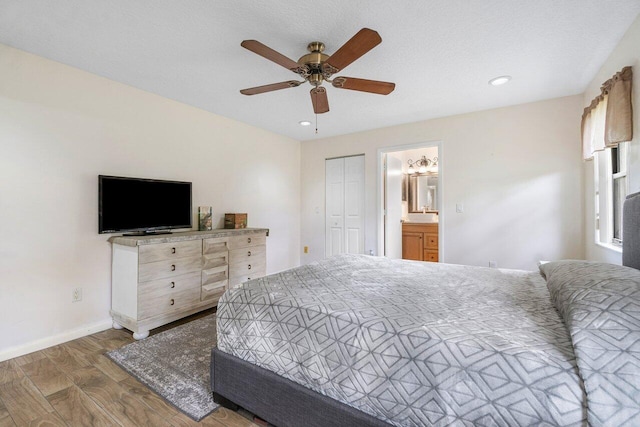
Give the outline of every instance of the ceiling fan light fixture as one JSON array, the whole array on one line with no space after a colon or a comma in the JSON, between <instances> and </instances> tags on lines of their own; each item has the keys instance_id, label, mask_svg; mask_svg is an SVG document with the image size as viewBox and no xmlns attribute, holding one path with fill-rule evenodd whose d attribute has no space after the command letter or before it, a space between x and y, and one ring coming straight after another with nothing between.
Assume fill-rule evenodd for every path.
<instances>
[{"instance_id":1,"label":"ceiling fan light fixture","mask_svg":"<svg viewBox=\"0 0 640 427\"><path fill-rule=\"evenodd\" d=\"M311 124L311 122L309 121L301 121L300 120L299 125L304 126L310 126Z\"/></svg>"},{"instance_id":2,"label":"ceiling fan light fixture","mask_svg":"<svg viewBox=\"0 0 640 427\"><path fill-rule=\"evenodd\" d=\"M498 86L503 85L509 82L512 78L512 77L508 75L504 75L502 76L496 77L490 80L489 81L488 83L493 86Z\"/></svg>"}]
</instances>

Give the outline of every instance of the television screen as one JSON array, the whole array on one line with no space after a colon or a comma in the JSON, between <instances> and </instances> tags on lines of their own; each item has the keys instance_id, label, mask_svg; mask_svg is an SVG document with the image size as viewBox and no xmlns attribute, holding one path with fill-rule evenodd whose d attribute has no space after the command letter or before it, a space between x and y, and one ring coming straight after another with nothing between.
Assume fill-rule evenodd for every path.
<instances>
[{"instance_id":1,"label":"television screen","mask_svg":"<svg viewBox=\"0 0 640 427\"><path fill-rule=\"evenodd\" d=\"M192 228L192 183L186 182L107 176L99 175L99 233L111 233L129 231L144 232L178 228Z\"/></svg>"}]
</instances>

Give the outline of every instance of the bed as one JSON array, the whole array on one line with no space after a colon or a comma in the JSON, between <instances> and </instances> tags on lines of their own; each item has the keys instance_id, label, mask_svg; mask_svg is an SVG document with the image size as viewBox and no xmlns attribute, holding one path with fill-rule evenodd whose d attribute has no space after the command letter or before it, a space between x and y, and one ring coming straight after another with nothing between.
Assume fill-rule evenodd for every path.
<instances>
[{"instance_id":1,"label":"bed","mask_svg":"<svg viewBox=\"0 0 640 427\"><path fill-rule=\"evenodd\" d=\"M632 195L625 204L623 266L573 260L545 263L535 272L404 261L360 255L343 255L251 281L226 292L218 304L218 346L212 350L211 383L215 401L229 407L241 406L279 427L346 425L362 426L485 425L640 425L640 270L640 196Z\"/></svg>"}]
</instances>

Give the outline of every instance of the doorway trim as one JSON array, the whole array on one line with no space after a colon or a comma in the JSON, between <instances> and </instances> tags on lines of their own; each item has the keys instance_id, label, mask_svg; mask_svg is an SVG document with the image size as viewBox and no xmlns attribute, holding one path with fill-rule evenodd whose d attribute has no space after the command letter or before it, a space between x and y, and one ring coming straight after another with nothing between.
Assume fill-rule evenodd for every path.
<instances>
[{"instance_id":1,"label":"doorway trim","mask_svg":"<svg viewBox=\"0 0 640 427\"><path fill-rule=\"evenodd\" d=\"M443 232L445 220L444 211L444 184L445 166L443 148L443 141L439 140L378 148L377 153L377 190L376 194L377 206L377 254L384 257L384 235L385 229L384 218L386 206L384 204L384 182L383 178L384 170L384 156L388 153L423 148L438 147L438 192L437 196L438 210L438 256L440 262L445 262L444 255Z\"/></svg>"}]
</instances>

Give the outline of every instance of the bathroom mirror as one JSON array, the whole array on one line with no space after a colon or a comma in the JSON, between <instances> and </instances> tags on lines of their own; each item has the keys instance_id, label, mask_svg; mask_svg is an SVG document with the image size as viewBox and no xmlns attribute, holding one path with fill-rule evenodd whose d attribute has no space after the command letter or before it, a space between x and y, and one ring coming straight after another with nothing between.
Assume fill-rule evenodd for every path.
<instances>
[{"instance_id":1,"label":"bathroom mirror","mask_svg":"<svg viewBox=\"0 0 640 427\"><path fill-rule=\"evenodd\" d=\"M437 199L438 174L409 174L408 199L408 213L438 213Z\"/></svg>"}]
</instances>

